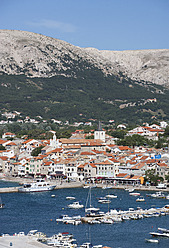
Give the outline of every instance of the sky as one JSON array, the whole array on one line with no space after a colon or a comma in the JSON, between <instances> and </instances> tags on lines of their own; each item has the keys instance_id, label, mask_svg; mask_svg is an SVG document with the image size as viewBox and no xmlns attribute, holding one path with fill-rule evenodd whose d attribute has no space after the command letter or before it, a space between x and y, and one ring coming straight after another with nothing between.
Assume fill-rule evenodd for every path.
<instances>
[{"instance_id":1,"label":"sky","mask_svg":"<svg viewBox=\"0 0 169 248\"><path fill-rule=\"evenodd\" d=\"M20 30L38 33L65 41L79 47L93 47L102 50L118 50L116 51L129 50L156 49L169 49L169 0L0 0L0 29Z\"/></svg>"}]
</instances>

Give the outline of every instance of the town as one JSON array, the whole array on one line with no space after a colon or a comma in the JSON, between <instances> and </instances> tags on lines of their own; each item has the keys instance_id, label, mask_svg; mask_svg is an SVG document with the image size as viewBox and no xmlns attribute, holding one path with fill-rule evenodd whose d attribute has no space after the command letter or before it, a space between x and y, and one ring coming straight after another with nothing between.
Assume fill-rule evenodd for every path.
<instances>
[{"instance_id":1,"label":"town","mask_svg":"<svg viewBox=\"0 0 169 248\"><path fill-rule=\"evenodd\" d=\"M96 183L101 182L116 185L123 184L121 185L129 184L133 185L150 184L154 185L161 182L167 183L169 176L169 156L168 147L158 149L153 147L143 146L125 146L116 144L117 139L107 134L100 121L97 128L93 133L94 139L89 139L91 133L84 134L83 130L76 130L72 133L70 138L63 138L57 139L55 131L51 130L52 138L43 140L33 139L28 139L26 135L22 139L17 138L15 134L10 132L3 133L0 143L2 150L0 150L0 177L37 178L41 177L47 179L71 182L71 181ZM160 126L156 124L140 126L128 131L126 135L131 136L136 134L147 138L150 140L158 140L159 135L162 135L168 125L165 121L161 121ZM38 155L33 155L33 151L39 149ZM119 128L124 129L126 125L119 125Z\"/></svg>"}]
</instances>

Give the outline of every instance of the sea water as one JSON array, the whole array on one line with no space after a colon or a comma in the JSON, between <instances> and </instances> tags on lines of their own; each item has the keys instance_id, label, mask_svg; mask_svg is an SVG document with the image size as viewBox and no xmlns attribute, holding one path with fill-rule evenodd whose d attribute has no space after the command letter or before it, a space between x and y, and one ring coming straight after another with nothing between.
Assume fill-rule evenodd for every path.
<instances>
[{"instance_id":1,"label":"sea water","mask_svg":"<svg viewBox=\"0 0 169 248\"><path fill-rule=\"evenodd\" d=\"M9 193L1 194L2 201L5 205L5 209L0 209L0 233L7 233L11 235L22 231L27 233L31 230L36 229L50 236L59 232L68 232L74 235L79 245L85 242L90 242L94 245L99 245L108 246L114 248L124 248L133 247L146 248L148 247L169 248L169 238L159 238L159 243L157 244L144 242L146 238L152 238L148 232L157 232L158 227L161 227L169 229L169 215L164 216L147 218L136 220L127 220L119 223L107 224L97 224L91 225L87 224L73 225L69 224L57 223L56 220L60 215L66 214L70 216L79 215L84 216L84 209L71 209L66 206L74 201L79 201L85 206L89 189L79 188L60 189L48 192L34 193ZM136 190L145 198L145 202L136 202L137 197L130 196L128 192L124 190L114 189L109 189L93 188L91 191L93 207L99 207L101 211L107 212L111 209L123 210L127 210L131 207L135 209L139 207L146 209L153 207L157 208L169 204L169 200L151 198L146 196L149 192ZM98 198L108 194L114 194L118 196L117 198L111 200L111 204L102 204L98 203ZM16 184L0 181L0 187L17 186ZM74 196L76 200L66 200L66 196ZM55 197L51 197L51 195L55 195Z\"/></svg>"}]
</instances>

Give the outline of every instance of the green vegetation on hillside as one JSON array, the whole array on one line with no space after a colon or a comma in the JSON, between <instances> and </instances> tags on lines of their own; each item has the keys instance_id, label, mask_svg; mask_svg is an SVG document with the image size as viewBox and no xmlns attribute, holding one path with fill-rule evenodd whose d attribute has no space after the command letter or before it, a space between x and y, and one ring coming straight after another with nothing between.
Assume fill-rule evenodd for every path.
<instances>
[{"instance_id":1,"label":"green vegetation on hillside","mask_svg":"<svg viewBox=\"0 0 169 248\"><path fill-rule=\"evenodd\" d=\"M6 110L15 110L20 112L24 115L28 115L32 117L40 115L45 119L49 119L53 118L62 120L77 121L86 121L91 118L106 121L110 119L113 119L120 123L142 123L144 120L150 122L152 116L159 120L167 120L169 115L169 91L163 89L162 86L155 86L149 83L144 87L142 82L136 82L124 77L121 73L121 76L114 75L106 77L100 70L90 66L90 69L84 69L90 65L79 62L79 64L75 66L74 71L75 77L67 77L59 75L49 78L28 78L24 75L16 76L2 74L0 77L0 105L1 111ZM144 100L152 99L157 98L157 102L149 102L145 104ZM129 106L121 107L122 104L129 104ZM160 90L165 94L157 93L156 92Z\"/></svg>"}]
</instances>

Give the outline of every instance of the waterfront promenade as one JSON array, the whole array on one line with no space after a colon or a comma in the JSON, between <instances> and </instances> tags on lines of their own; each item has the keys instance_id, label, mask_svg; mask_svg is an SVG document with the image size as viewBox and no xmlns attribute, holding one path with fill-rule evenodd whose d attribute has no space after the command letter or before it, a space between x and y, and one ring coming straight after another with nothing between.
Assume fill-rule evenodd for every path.
<instances>
[{"instance_id":1,"label":"waterfront promenade","mask_svg":"<svg viewBox=\"0 0 169 248\"><path fill-rule=\"evenodd\" d=\"M135 190L144 191L158 191L169 192L169 187L165 189L157 189L156 186L135 185L111 185L111 188L114 189L123 189L127 188L130 189L135 188ZM74 182L60 181L53 180L49 181L51 185L56 185L55 189L72 188L79 188L85 186L83 185L88 185L83 182L84 181L78 182ZM23 178L12 177L8 177L0 176L0 180L11 182L15 182L21 184L33 182L33 179ZM14 193L18 192L18 188L20 187L9 187L7 188L0 188L0 193ZM98 183L97 186L97 187L101 188L102 187L106 185L102 183ZM89 186L93 186L92 184L88 184Z\"/></svg>"}]
</instances>

